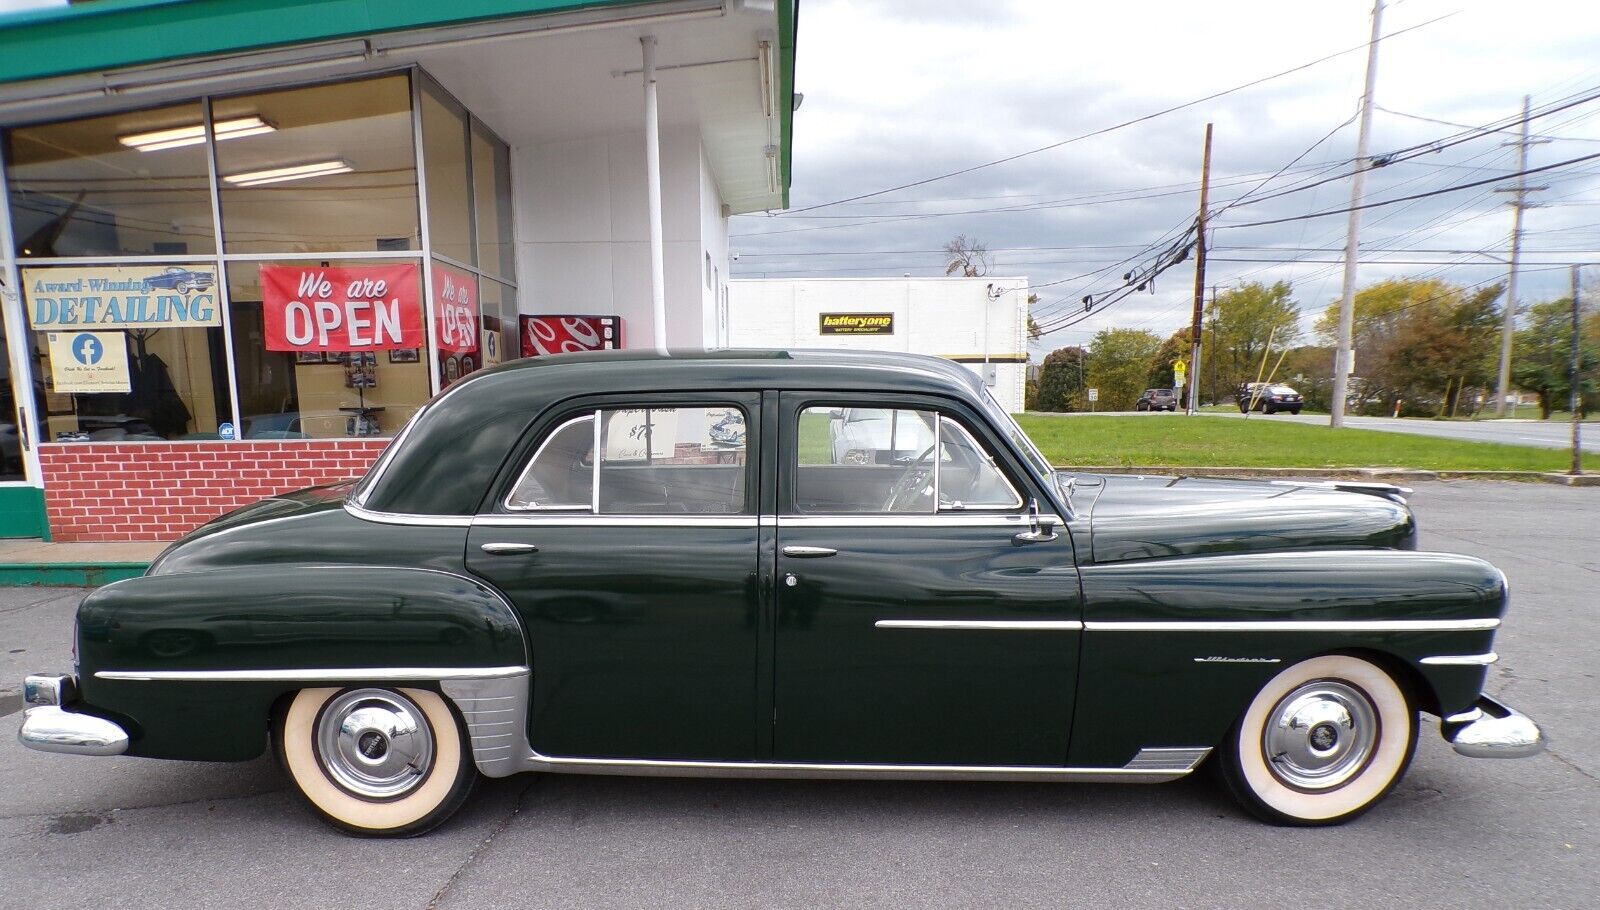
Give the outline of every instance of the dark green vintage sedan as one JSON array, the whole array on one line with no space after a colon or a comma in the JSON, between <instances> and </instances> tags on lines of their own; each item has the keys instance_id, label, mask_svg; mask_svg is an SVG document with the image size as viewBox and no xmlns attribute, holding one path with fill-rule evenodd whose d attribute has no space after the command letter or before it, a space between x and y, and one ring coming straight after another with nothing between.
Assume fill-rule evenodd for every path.
<instances>
[{"instance_id":1,"label":"dark green vintage sedan","mask_svg":"<svg viewBox=\"0 0 1600 910\"><path fill-rule=\"evenodd\" d=\"M1415 551L1416 526L1401 489L1384 485L1246 482L1056 472L967 369L933 357L835 352L724 352L662 356L610 352L523 360L474 374L425 407L361 481L278 496L216 519L166 550L145 576L100 588L79 607L74 674L29 677L23 744L44 751L230 762L258 757L270 741L311 808L355 834L413 835L437 825L462 805L477 778L531 771L603 774L1150 782L1180 779L1210 759L1246 808L1271 822L1317 826L1351 819L1384 796L1407 769L1425 711L1463 755L1520 757L1542 748L1538 727L1482 692L1508 593L1503 573L1476 558Z\"/></svg>"}]
</instances>

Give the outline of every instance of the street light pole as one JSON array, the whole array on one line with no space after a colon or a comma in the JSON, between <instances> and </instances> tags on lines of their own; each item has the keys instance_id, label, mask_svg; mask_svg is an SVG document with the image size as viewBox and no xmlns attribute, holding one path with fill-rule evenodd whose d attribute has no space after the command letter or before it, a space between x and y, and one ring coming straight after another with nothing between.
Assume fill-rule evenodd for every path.
<instances>
[{"instance_id":1,"label":"street light pole","mask_svg":"<svg viewBox=\"0 0 1600 910\"><path fill-rule=\"evenodd\" d=\"M1571 311L1570 376L1569 404L1571 415L1571 436L1572 456L1571 475L1582 475L1581 448L1581 423L1579 415L1581 396L1580 354L1581 346L1580 265L1571 265L1570 276L1572 303Z\"/></svg>"},{"instance_id":2,"label":"street light pole","mask_svg":"<svg viewBox=\"0 0 1600 910\"><path fill-rule=\"evenodd\" d=\"M1376 0L1372 15L1372 25L1362 102L1348 223L1339 325L1339 334L1334 369L1330 426L1343 427L1347 383L1351 368L1354 299L1357 267L1360 209L1368 161L1368 144L1371 125L1383 7L1383 0Z\"/></svg>"}]
</instances>

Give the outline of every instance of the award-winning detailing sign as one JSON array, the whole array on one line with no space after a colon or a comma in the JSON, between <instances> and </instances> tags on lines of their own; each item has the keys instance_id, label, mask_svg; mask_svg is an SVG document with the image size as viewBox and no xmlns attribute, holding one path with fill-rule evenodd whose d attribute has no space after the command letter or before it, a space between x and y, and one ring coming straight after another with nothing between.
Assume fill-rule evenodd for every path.
<instances>
[{"instance_id":1,"label":"award-winning detailing sign","mask_svg":"<svg viewBox=\"0 0 1600 910\"><path fill-rule=\"evenodd\" d=\"M108 267L22 268L21 275L31 328L39 331L204 327L222 325L215 292L216 268L209 264L187 264L132 267Z\"/></svg>"},{"instance_id":2,"label":"award-winning detailing sign","mask_svg":"<svg viewBox=\"0 0 1600 910\"><path fill-rule=\"evenodd\" d=\"M260 267L266 347L270 351L305 351L342 352L411 349L424 345L419 266L414 263L329 268L265 265Z\"/></svg>"},{"instance_id":3,"label":"award-winning detailing sign","mask_svg":"<svg viewBox=\"0 0 1600 910\"><path fill-rule=\"evenodd\" d=\"M440 352L463 354L478 350L478 307L476 278L465 272L436 262L431 265L432 273L435 320L435 331Z\"/></svg>"},{"instance_id":4,"label":"award-winning detailing sign","mask_svg":"<svg viewBox=\"0 0 1600 910\"><path fill-rule=\"evenodd\" d=\"M892 313L821 313L819 317L819 333L823 335L892 335L894 331L894 317Z\"/></svg>"},{"instance_id":5,"label":"award-winning detailing sign","mask_svg":"<svg viewBox=\"0 0 1600 910\"><path fill-rule=\"evenodd\" d=\"M132 390L125 338L122 332L79 332L52 332L47 334L54 393L126 393Z\"/></svg>"}]
</instances>

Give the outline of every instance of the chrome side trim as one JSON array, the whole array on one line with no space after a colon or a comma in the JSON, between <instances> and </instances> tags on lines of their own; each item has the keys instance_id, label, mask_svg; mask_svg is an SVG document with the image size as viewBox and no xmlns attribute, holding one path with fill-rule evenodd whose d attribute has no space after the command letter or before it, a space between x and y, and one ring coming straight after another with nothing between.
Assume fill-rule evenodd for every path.
<instances>
[{"instance_id":1,"label":"chrome side trim","mask_svg":"<svg viewBox=\"0 0 1600 910\"><path fill-rule=\"evenodd\" d=\"M1014 631L1083 631L1083 623L1078 621L1032 621L970 620L876 620L874 628L887 629L968 630Z\"/></svg>"},{"instance_id":2,"label":"chrome side trim","mask_svg":"<svg viewBox=\"0 0 1600 910\"><path fill-rule=\"evenodd\" d=\"M1495 663L1498 659L1497 653L1492 652L1475 655L1446 655L1425 657L1420 660L1420 664L1429 665L1454 666L1485 666Z\"/></svg>"},{"instance_id":3,"label":"chrome side trim","mask_svg":"<svg viewBox=\"0 0 1600 910\"><path fill-rule=\"evenodd\" d=\"M525 512L514 515L484 515L472 520L473 525L485 527L681 527L758 528L758 517L753 515L685 514L679 513L656 515L595 515L587 512L562 514L553 512L530 514Z\"/></svg>"},{"instance_id":4,"label":"chrome side trim","mask_svg":"<svg viewBox=\"0 0 1600 910\"><path fill-rule=\"evenodd\" d=\"M1211 748L1144 748L1124 766L1125 770L1144 769L1188 773L1198 766L1211 752Z\"/></svg>"},{"instance_id":5,"label":"chrome side trim","mask_svg":"<svg viewBox=\"0 0 1600 910\"><path fill-rule=\"evenodd\" d=\"M505 777L528 769L526 757L533 753L527 739L527 711L530 689L530 673L524 668L516 675L493 678L447 680L441 683L441 689L456 705L467 725L475 766L487 777Z\"/></svg>"},{"instance_id":6,"label":"chrome side trim","mask_svg":"<svg viewBox=\"0 0 1600 910\"><path fill-rule=\"evenodd\" d=\"M951 780L1080 781L1155 783L1178 779L1191 772L1211 751L1204 748L1167 748L1143 749L1123 767L1087 768L1019 766L913 765L612 759L544 756L529 746L526 722L530 687L527 669L517 675L486 679L444 681L440 688L456 705L468 724L475 764L485 776L502 777L525 771L604 775L687 777L898 779Z\"/></svg>"},{"instance_id":7,"label":"chrome side trim","mask_svg":"<svg viewBox=\"0 0 1600 910\"><path fill-rule=\"evenodd\" d=\"M783 515L776 517L775 525L780 528L836 528L845 527L892 528L1000 527L1028 529L1028 515L1016 513L986 513L945 510L937 514L901 514L897 513L875 514ZM1064 524L1058 515L1043 515L1040 521L1051 521L1058 527Z\"/></svg>"},{"instance_id":8,"label":"chrome side trim","mask_svg":"<svg viewBox=\"0 0 1600 910\"><path fill-rule=\"evenodd\" d=\"M472 516L425 515L379 512L367 509L347 500L344 505L345 511L357 519L386 524L416 526L449 527L469 527L473 520Z\"/></svg>"},{"instance_id":9,"label":"chrome side trim","mask_svg":"<svg viewBox=\"0 0 1600 910\"><path fill-rule=\"evenodd\" d=\"M435 681L501 679L528 675L528 668L520 666L453 668L377 667L234 670L195 671L181 670L102 670L95 673L96 678L129 681L232 682L322 682L350 680L371 681Z\"/></svg>"},{"instance_id":10,"label":"chrome side trim","mask_svg":"<svg viewBox=\"0 0 1600 910\"><path fill-rule=\"evenodd\" d=\"M1463 620L1351 620L1217 621L1088 621L1084 624L1087 631L1132 632L1414 632L1437 631L1479 631L1495 629L1501 624L1498 618Z\"/></svg>"}]
</instances>

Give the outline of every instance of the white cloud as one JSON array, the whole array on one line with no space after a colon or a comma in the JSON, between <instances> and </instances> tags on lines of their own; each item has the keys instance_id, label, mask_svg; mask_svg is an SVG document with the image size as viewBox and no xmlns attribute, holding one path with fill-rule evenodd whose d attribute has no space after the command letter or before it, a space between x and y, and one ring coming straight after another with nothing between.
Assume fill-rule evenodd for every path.
<instances>
[{"instance_id":1,"label":"white cloud","mask_svg":"<svg viewBox=\"0 0 1600 910\"><path fill-rule=\"evenodd\" d=\"M861 3L804 0L800 11L797 86L807 100L795 119L793 207L798 208L933 176L1105 127L1364 44L1370 27L1367 2L1079 3ZM1366 54L1358 50L1274 81L1116 132L965 175L856 203L771 219L740 218L734 226L743 235L738 275L942 273L935 254L797 255L831 251L935 250L956 232L980 237L994 247L1071 247L1075 249L1001 251L994 272L1053 282L1108 265L1194 217L1203 124L1215 122L1214 198L1225 201L1248 187L1237 175L1275 171L1356 111ZM1600 83L1600 18L1577 0L1531 0L1516 4L1404 0L1385 11L1386 35L1455 13L1384 42L1380 58L1377 104L1384 108L1468 125L1515 115L1526 92L1539 105ZM1503 248L1510 222L1504 196L1486 187L1374 210L1364 216L1366 245L1429 250ZM1305 310L1320 310L1338 291L1340 265L1318 263L1279 265L1218 261L1264 255L1232 245L1342 248L1343 216L1261 228L1218 231L1208 283L1290 279ZM1586 257L1539 250L1600 250L1600 163L1532 180L1552 185L1526 219L1530 264ZM1371 173L1369 202L1509 172L1513 154L1492 137ZM1050 346L1079 342L1106 325L1136 325L1166 334L1184 322L1193 277L1187 262L1164 275L1155 289L1047 341ZM1495 278L1503 269L1490 258L1419 252L1367 256L1360 280L1434 272L1464 284ZM1535 130L1565 138L1534 150L1534 166L1600 151L1600 101L1535 123ZM991 214L950 215L848 227L852 219L1029 205L1142 186L1171 194L1143 200ZM1225 223L1279 217L1345 206L1350 188L1342 181L1227 214ZM1380 111L1373 126L1373 153L1425 142L1457 130ZM1564 272L1529 265L1521 297L1539 299L1564 293ZM1354 156L1353 124L1308 156L1304 164L1334 166ZM1079 295L1117 282L1069 281L1040 291L1058 312L1076 307ZM1382 258L1464 262L1451 268L1377 262ZM1338 260L1336 251L1305 258Z\"/></svg>"}]
</instances>

